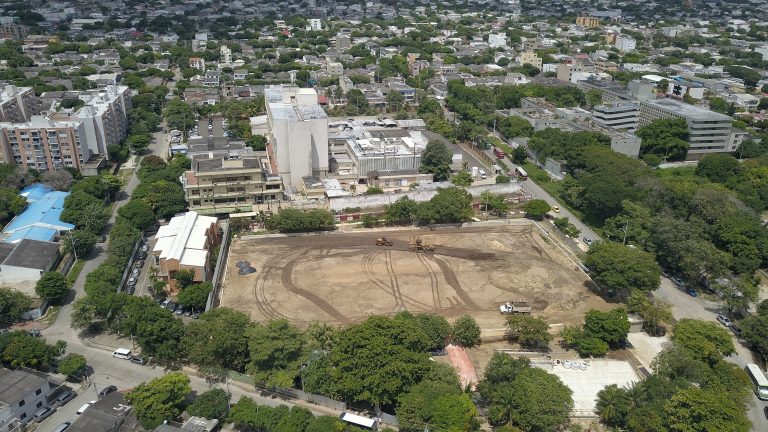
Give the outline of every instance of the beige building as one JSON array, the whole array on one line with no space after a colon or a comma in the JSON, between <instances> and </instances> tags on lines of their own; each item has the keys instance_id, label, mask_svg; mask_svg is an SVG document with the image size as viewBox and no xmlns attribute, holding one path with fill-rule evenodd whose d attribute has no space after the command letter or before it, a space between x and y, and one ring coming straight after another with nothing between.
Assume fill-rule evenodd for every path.
<instances>
[{"instance_id":1,"label":"beige building","mask_svg":"<svg viewBox=\"0 0 768 432\"><path fill-rule=\"evenodd\" d=\"M576 18L576 24L579 25L589 28L594 28L599 26L600 24L599 19L594 17L586 16L580 16Z\"/></svg>"},{"instance_id":2,"label":"beige building","mask_svg":"<svg viewBox=\"0 0 768 432\"><path fill-rule=\"evenodd\" d=\"M238 152L232 152L225 150L206 152L191 155L192 169L184 173L181 178L189 208L203 214L226 214L238 211L253 211L252 205L283 199L282 177L270 174L269 169L265 169L266 159L247 149Z\"/></svg>"},{"instance_id":3,"label":"beige building","mask_svg":"<svg viewBox=\"0 0 768 432\"><path fill-rule=\"evenodd\" d=\"M91 153L87 146L83 146L81 140L86 134L86 129L82 121L55 121L43 116L32 116L30 121L22 123L0 123L0 152L6 161L14 163L25 170L34 169L42 172L66 167L70 167L80 170L82 165L90 159Z\"/></svg>"},{"instance_id":4,"label":"beige building","mask_svg":"<svg viewBox=\"0 0 768 432\"><path fill-rule=\"evenodd\" d=\"M202 216L193 211L191 211L172 218L168 224L160 227L156 236L157 240L153 249L153 255L158 269L156 275L170 285L172 291L175 287L174 277L178 270L193 270L195 274L194 281L199 282L211 280L213 274L215 263L211 263L210 255L221 242L216 217Z\"/></svg>"},{"instance_id":5,"label":"beige building","mask_svg":"<svg viewBox=\"0 0 768 432\"><path fill-rule=\"evenodd\" d=\"M31 87L18 87L14 85L7 85L0 93L0 122L10 122L17 123L29 121L32 115L40 114L41 104L40 98L36 97Z\"/></svg>"},{"instance_id":6,"label":"beige building","mask_svg":"<svg viewBox=\"0 0 768 432\"><path fill-rule=\"evenodd\" d=\"M522 66L522 64L530 64L541 70L543 66L543 61L535 52L531 51L525 51L520 56L519 62Z\"/></svg>"}]
</instances>

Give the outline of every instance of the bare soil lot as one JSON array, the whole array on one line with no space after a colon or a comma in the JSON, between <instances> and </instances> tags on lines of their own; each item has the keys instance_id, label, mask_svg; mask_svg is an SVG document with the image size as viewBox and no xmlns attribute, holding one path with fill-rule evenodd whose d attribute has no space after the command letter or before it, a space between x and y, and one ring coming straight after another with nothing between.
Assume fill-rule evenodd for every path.
<instances>
[{"instance_id":1,"label":"bare soil lot","mask_svg":"<svg viewBox=\"0 0 768 432\"><path fill-rule=\"evenodd\" d=\"M242 311L256 321L284 318L301 327L314 320L340 325L361 321L371 314L392 314L402 311L437 313L450 319L470 313L484 329L503 328L504 320L498 309L500 303L510 300L527 300L533 302L534 314L552 323L578 323L590 308L607 309L608 305L586 288L587 278L555 247L544 240L533 226L501 226L495 227L451 228L434 230L366 231L358 233L332 233L321 236L273 237L254 237L232 240L219 305ZM424 243L435 245L435 253L409 251L409 239L419 235ZM239 276L236 263L242 260L249 261L258 272ZM393 247L376 246L376 238L384 235L393 242Z\"/></svg>"}]
</instances>

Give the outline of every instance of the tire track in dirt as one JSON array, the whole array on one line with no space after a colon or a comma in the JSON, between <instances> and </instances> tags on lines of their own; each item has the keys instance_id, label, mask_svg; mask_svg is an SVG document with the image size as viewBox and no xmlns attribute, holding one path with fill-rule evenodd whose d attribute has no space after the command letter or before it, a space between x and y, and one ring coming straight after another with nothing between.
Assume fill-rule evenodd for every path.
<instances>
[{"instance_id":1,"label":"tire track in dirt","mask_svg":"<svg viewBox=\"0 0 768 432\"><path fill-rule=\"evenodd\" d=\"M467 307L476 310L482 310L464 290L461 286L451 266L444 260L433 255L430 255L427 259L434 261L440 268L447 282L454 290L458 296Z\"/></svg>"},{"instance_id":2,"label":"tire track in dirt","mask_svg":"<svg viewBox=\"0 0 768 432\"><path fill-rule=\"evenodd\" d=\"M298 260L294 259L286 263L283 268L281 281L283 286L289 291L303 297L334 318L341 323L345 325L351 324L351 320L345 316L323 299L315 294L301 288L294 284L292 280L292 276L294 268Z\"/></svg>"},{"instance_id":3,"label":"tire track in dirt","mask_svg":"<svg viewBox=\"0 0 768 432\"><path fill-rule=\"evenodd\" d=\"M430 283L431 287L433 302L434 306L439 309L442 309L441 298L440 300L439 283L436 274L427 260L420 254L416 254L419 260L424 266L430 279Z\"/></svg>"},{"instance_id":4,"label":"tire track in dirt","mask_svg":"<svg viewBox=\"0 0 768 432\"><path fill-rule=\"evenodd\" d=\"M382 251L372 251L362 256L361 267L368 280L376 287L393 296L395 303L399 305L400 303L397 292L395 291L394 286L389 285L375 274L373 270L373 266L375 258L382 254ZM400 293L400 297L405 300L428 311L435 308L426 303L419 301L412 297ZM391 253L388 250L387 253Z\"/></svg>"},{"instance_id":5,"label":"tire track in dirt","mask_svg":"<svg viewBox=\"0 0 768 432\"><path fill-rule=\"evenodd\" d=\"M269 268L259 273L255 282L254 288L254 292L256 299L256 304L258 311L267 318L271 320L281 319L285 318L291 320L286 316L278 313L276 309L272 307L266 297L266 282L270 272L273 270Z\"/></svg>"},{"instance_id":6,"label":"tire track in dirt","mask_svg":"<svg viewBox=\"0 0 768 432\"><path fill-rule=\"evenodd\" d=\"M399 283L392 261L391 252L389 251L384 251L385 262L385 266L387 270L390 280L391 285L395 294L397 305L406 309Z\"/></svg>"}]
</instances>

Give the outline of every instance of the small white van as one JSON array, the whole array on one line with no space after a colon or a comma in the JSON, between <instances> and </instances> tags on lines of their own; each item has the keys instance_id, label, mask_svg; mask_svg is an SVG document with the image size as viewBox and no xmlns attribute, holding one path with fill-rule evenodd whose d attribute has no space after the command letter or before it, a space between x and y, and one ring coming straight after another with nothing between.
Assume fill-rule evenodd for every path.
<instances>
[{"instance_id":1,"label":"small white van","mask_svg":"<svg viewBox=\"0 0 768 432\"><path fill-rule=\"evenodd\" d=\"M128 360L131 358L132 354L131 350L123 348L118 348L118 349L114 351L112 355L116 358Z\"/></svg>"}]
</instances>

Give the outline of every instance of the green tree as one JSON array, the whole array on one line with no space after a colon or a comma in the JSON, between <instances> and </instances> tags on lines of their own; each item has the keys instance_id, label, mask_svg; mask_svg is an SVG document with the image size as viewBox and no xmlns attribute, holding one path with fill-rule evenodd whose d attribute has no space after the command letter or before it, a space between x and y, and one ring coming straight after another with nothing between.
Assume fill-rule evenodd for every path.
<instances>
[{"instance_id":1,"label":"green tree","mask_svg":"<svg viewBox=\"0 0 768 432\"><path fill-rule=\"evenodd\" d=\"M59 361L58 368L58 372L64 375L72 377L76 377L83 372L86 366L87 362L84 356L74 353L70 353Z\"/></svg>"},{"instance_id":2,"label":"green tree","mask_svg":"<svg viewBox=\"0 0 768 432\"><path fill-rule=\"evenodd\" d=\"M333 229L335 222L334 216L328 211L318 209L305 212L295 209L287 208L269 217L266 222L267 228L271 230L277 230L281 232L303 232Z\"/></svg>"},{"instance_id":3,"label":"green tree","mask_svg":"<svg viewBox=\"0 0 768 432\"><path fill-rule=\"evenodd\" d=\"M744 408L731 398L727 393L702 389L693 387L679 390L663 408L669 417L669 430L673 432L746 432L750 430L752 425L746 416Z\"/></svg>"},{"instance_id":4,"label":"green tree","mask_svg":"<svg viewBox=\"0 0 768 432\"><path fill-rule=\"evenodd\" d=\"M535 220L542 220L547 213L551 210L551 206L545 201L540 199L534 199L527 202L524 206L524 210L527 216Z\"/></svg>"},{"instance_id":5,"label":"green tree","mask_svg":"<svg viewBox=\"0 0 768 432\"><path fill-rule=\"evenodd\" d=\"M688 148L688 128L685 120L675 119L662 119L655 120L649 124L641 127L637 130L636 135L641 138L641 156L650 153L672 160L680 160L685 158Z\"/></svg>"},{"instance_id":6,"label":"green tree","mask_svg":"<svg viewBox=\"0 0 768 432\"><path fill-rule=\"evenodd\" d=\"M73 249L79 259L83 259L87 257L90 252L98 241L98 237L91 232L79 229L75 229L66 233L61 239L60 242L65 253L70 253Z\"/></svg>"},{"instance_id":7,"label":"green tree","mask_svg":"<svg viewBox=\"0 0 768 432\"><path fill-rule=\"evenodd\" d=\"M406 196L404 196L387 207L385 213L385 218L388 224L397 225L413 224L418 207L418 203Z\"/></svg>"},{"instance_id":8,"label":"green tree","mask_svg":"<svg viewBox=\"0 0 768 432\"><path fill-rule=\"evenodd\" d=\"M452 162L452 154L443 142L438 140L431 140L427 145L421 156L421 164L419 172L433 174L435 181L446 181L450 176L450 166Z\"/></svg>"},{"instance_id":9,"label":"green tree","mask_svg":"<svg viewBox=\"0 0 768 432\"><path fill-rule=\"evenodd\" d=\"M35 288L35 292L40 298L49 300L54 303L60 302L69 291L69 287L64 276L60 272L45 272L37 282Z\"/></svg>"},{"instance_id":10,"label":"green tree","mask_svg":"<svg viewBox=\"0 0 768 432\"><path fill-rule=\"evenodd\" d=\"M387 108L389 112L397 112L403 107L405 103L405 99L403 95L398 91L394 90L390 90L386 97Z\"/></svg>"},{"instance_id":11,"label":"green tree","mask_svg":"<svg viewBox=\"0 0 768 432\"><path fill-rule=\"evenodd\" d=\"M23 313L31 309L32 305L32 299L23 293L6 287L0 287L0 322L4 326L15 323L20 320Z\"/></svg>"},{"instance_id":12,"label":"green tree","mask_svg":"<svg viewBox=\"0 0 768 432\"><path fill-rule=\"evenodd\" d=\"M244 313L225 308L215 308L201 315L200 319L195 320L185 327L185 334L182 342L190 362L202 367L211 367L226 368L242 372L248 360L248 330L251 325L249 318Z\"/></svg>"},{"instance_id":13,"label":"green tree","mask_svg":"<svg viewBox=\"0 0 768 432\"><path fill-rule=\"evenodd\" d=\"M763 357L768 358L768 314L764 314L756 316L750 316L741 321L740 325L742 329L742 337L749 343L754 346L757 351L761 353Z\"/></svg>"},{"instance_id":14,"label":"green tree","mask_svg":"<svg viewBox=\"0 0 768 432\"><path fill-rule=\"evenodd\" d=\"M14 368L19 367L28 367L40 370L45 370L49 368L55 358L60 352L59 348L47 344L40 338L33 337L22 331L10 332L0 335L0 353L2 357L2 361L6 366Z\"/></svg>"},{"instance_id":15,"label":"green tree","mask_svg":"<svg viewBox=\"0 0 768 432\"><path fill-rule=\"evenodd\" d=\"M204 282L202 283L193 284L182 289L178 296L178 300L179 304L190 307L197 311L204 311L209 295L213 288L211 282Z\"/></svg>"},{"instance_id":16,"label":"green tree","mask_svg":"<svg viewBox=\"0 0 768 432\"><path fill-rule=\"evenodd\" d=\"M587 312L585 317L584 330L585 334L592 337L598 338L613 346L625 340L630 328L630 324L625 311L623 308L619 308L604 312L593 309Z\"/></svg>"},{"instance_id":17,"label":"green tree","mask_svg":"<svg viewBox=\"0 0 768 432\"><path fill-rule=\"evenodd\" d=\"M214 388L203 393L196 397L193 403L188 406L186 410L189 415L194 416L203 417L209 419L225 419L229 410L229 403L230 395L222 389Z\"/></svg>"},{"instance_id":18,"label":"green tree","mask_svg":"<svg viewBox=\"0 0 768 432\"><path fill-rule=\"evenodd\" d=\"M590 269L593 280L609 292L624 297L634 288L646 291L652 291L659 287L660 279L660 269L652 254L617 243L609 241L602 241L593 244L590 248L584 261L584 265Z\"/></svg>"},{"instance_id":19,"label":"green tree","mask_svg":"<svg viewBox=\"0 0 768 432\"><path fill-rule=\"evenodd\" d=\"M637 314L644 320L643 327L646 332L652 335L656 334L661 324L666 323L671 324L673 321L670 305L662 301L653 298L646 292L639 290L633 289L627 301L627 306L628 312Z\"/></svg>"},{"instance_id":20,"label":"green tree","mask_svg":"<svg viewBox=\"0 0 768 432\"><path fill-rule=\"evenodd\" d=\"M511 155L510 155L513 162L518 165L524 165L528 157L528 153L526 148L522 145L518 145L513 151Z\"/></svg>"},{"instance_id":21,"label":"green tree","mask_svg":"<svg viewBox=\"0 0 768 432\"><path fill-rule=\"evenodd\" d=\"M466 348L470 348L480 343L480 329L474 318L468 315L463 315L454 322L451 334L452 341Z\"/></svg>"},{"instance_id":22,"label":"green tree","mask_svg":"<svg viewBox=\"0 0 768 432\"><path fill-rule=\"evenodd\" d=\"M682 319L676 323L673 329L673 335L672 340L677 346L689 351L694 358L713 364L722 359L723 356L728 356L735 353L735 348L731 337L727 330L722 327L718 323L706 321L689 319Z\"/></svg>"},{"instance_id":23,"label":"green tree","mask_svg":"<svg viewBox=\"0 0 768 432\"><path fill-rule=\"evenodd\" d=\"M716 183L727 183L740 175L741 167L737 159L727 154L710 154L702 158L697 165L695 173L698 175Z\"/></svg>"},{"instance_id":24,"label":"green tree","mask_svg":"<svg viewBox=\"0 0 768 432\"><path fill-rule=\"evenodd\" d=\"M68 195L64 202L64 208L61 215L61 220L70 223L75 224L77 228L89 231L97 235L104 227L110 216L105 212L103 203L100 199L96 198L81 190L78 190Z\"/></svg>"},{"instance_id":25,"label":"green tree","mask_svg":"<svg viewBox=\"0 0 768 432\"><path fill-rule=\"evenodd\" d=\"M374 186L371 186L366 190L365 195L374 195L383 194L384 192L384 190L382 188Z\"/></svg>"},{"instance_id":26,"label":"green tree","mask_svg":"<svg viewBox=\"0 0 768 432\"><path fill-rule=\"evenodd\" d=\"M276 387L290 387L299 375L304 354L304 340L302 332L285 319L270 321L267 325L255 324L250 327L247 337L250 355L250 362L248 366L249 373L254 376L257 383L262 383Z\"/></svg>"},{"instance_id":27,"label":"green tree","mask_svg":"<svg viewBox=\"0 0 768 432\"><path fill-rule=\"evenodd\" d=\"M450 336L452 328L446 319L438 315L430 314L418 314L414 316L414 318L419 326L428 338L429 342L428 350L432 351L441 349L445 347L446 342Z\"/></svg>"},{"instance_id":28,"label":"green tree","mask_svg":"<svg viewBox=\"0 0 768 432\"><path fill-rule=\"evenodd\" d=\"M183 291L187 287L191 285L194 281L195 275L195 271L191 269L180 269L174 273L173 278L176 282L176 286Z\"/></svg>"},{"instance_id":29,"label":"green tree","mask_svg":"<svg viewBox=\"0 0 768 432\"><path fill-rule=\"evenodd\" d=\"M461 187L467 187L472 185L473 179L470 173L462 171L451 177L451 182L455 185Z\"/></svg>"},{"instance_id":30,"label":"green tree","mask_svg":"<svg viewBox=\"0 0 768 432\"><path fill-rule=\"evenodd\" d=\"M121 293L112 298L119 304L112 312L110 327L112 331L127 335L134 335L137 344L141 347L144 355L154 357L157 362L173 362L185 355L182 349L181 340L184 334L184 324L173 316L172 313L160 307L149 297L136 297Z\"/></svg>"},{"instance_id":31,"label":"green tree","mask_svg":"<svg viewBox=\"0 0 768 432\"><path fill-rule=\"evenodd\" d=\"M469 220L472 216L473 212L472 207L472 196L464 189L456 187L450 187L448 188L438 188L437 194L428 201L418 205L416 215L417 220L420 225L424 225L440 223L450 223L463 222Z\"/></svg>"},{"instance_id":32,"label":"green tree","mask_svg":"<svg viewBox=\"0 0 768 432\"><path fill-rule=\"evenodd\" d=\"M135 153L139 153L148 147L152 140L152 135L148 133L137 133L129 135L126 139L125 143L131 151Z\"/></svg>"},{"instance_id":33,"label":"green tree","mask_svg":"<svg viewBox=\"0 0 768 432\"><path fill-rule=\"evenodd\" d=\"M365 95L361 90L352 88L345 94L347 101L346 111L348 115L364 115L368 111L369 107L367 99Z\"/></svg>"},{"instance_id":34,"label":"green tree","mask_svg":"<svg viewBox=\"0 0 768 432\"><path fill-rule=\"evenodd\" d=\"M597 395L595 410L600 417L601 422L610 427L619 428L624 426L626 422L626 418L632 408L632 401L626 389L621 388L614 384L612 384L599 391Z\"/></svg>"},{"instance_id":35,"label":"green tree","mask_svg":"<svg viewBox=\"0 0 768 432\"><path fill-rule=\"evenodd\" d=\"M124 397L133 404L133 411L137 416L142 426L146 429L152 429L167 421L176 419L181 412L181 406L191 390L189 377L180 372L171 372L163 376L154 379L148 382L140 384Z\"/></svg>"},{"instance_id":36,"label":"green tree","mask_svg":"<svg viewBox=\"0 0 768 432\"><path fill-rule=\"evenodd\" d=\"M150 206L144 201L140 199L132 199L125 205L118 210L118 214L122 217L126 218L135 227L140 230L144 230L154 224L156 220L155 214Z\"/></svg>"},{"instance_id":37,"label":"green tree","mask_svg":"<svg viewBox=\"0 0 768 432\"><path fill-rule=\"evenodd\" d=\"M510 336L518 341L523 347L532 348L537 348L547 344L554 338L549 332L549 326L544 320L527 315L511 315L506 318L506 325L509 331Z\"/></svg>"},{"instance_id":38,"label":"green tree","mask_svg":"<svg viewBox=\"0 0 768 432\"><path fill-rule=\"evenodd\" d=\"M253 135L246 139L246 145L252 148L256 151L262 151L266 150L267 138L262 135Z\"/></svg>"},{"instance_id":39,"label":"green tree","mask_svg":"<svg viewBox=\"0 0 768 432\"><path fill-rule=\"evenodd\" d=\"M522 370L511 383L499 385L490 401L487 417L493 425L511 424L527 431L553 432L558 430L566 423L573 406L572 391L560 381L558 377L538 368L528 368Z\"/></svg>"},{"instance_id":40,"label":"green tree","mask_svg":"<svg viewBox=\"0 0 768 432\"><path fill-rule=\"evenodd\" d=\"M329 357L331 376L335 383L339 396L357 401L368 401L375 404L387 404L395 402L398 396L403 393L430 371L431 367L428 356L425 352L429 345L429 339L413 320L395 320L381 316L372 316L362 323L350 326L340 331Z\"/></svg>"},{"instance_id":41,"label":"green tree","mask_svg":"<svg viewBox=\"0 0 768 432\"><path fill-rule=\"evenodd\" d=\"M26 199L18 194L18 190L10 188L0 188L0 224L3 224L9 221L17 214L22 212L26 205Z\"/></svg>"},{"instance_id":42,"label":"green tree","mask_svg":"<svg viewBox=\"0 0 768 432\"><path fill-rule=\"evenodd\" d=\"M431 430L452 431L458 432L476 430L477 425L476 414L476 408L467 394L461 392L460 388L443 383L428 381L424 381L412 387L410 391L399 398L399 403L396 409L400 430L406 432L422 432L427 428Z\"/></svg>"}]
</instances>

